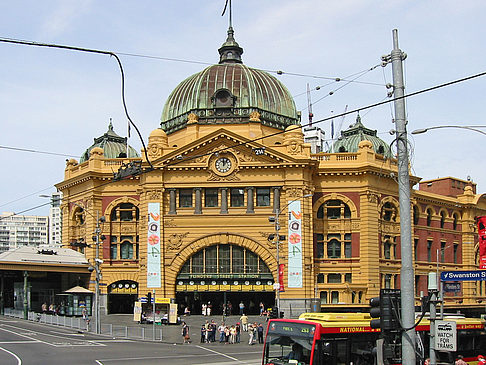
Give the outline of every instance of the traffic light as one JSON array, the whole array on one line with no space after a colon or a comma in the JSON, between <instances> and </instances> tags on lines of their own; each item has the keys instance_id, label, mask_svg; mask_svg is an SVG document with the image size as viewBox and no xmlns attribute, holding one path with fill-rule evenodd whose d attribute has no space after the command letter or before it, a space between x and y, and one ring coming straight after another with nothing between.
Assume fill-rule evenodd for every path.
<instances>
[{"instance_id":1,"label":"traffic light","mask_svg":"<svg viewBox=\"0 0 486 365\"><path fill-rule=\"evenodd\" d=\"M150 292L148 292L147 295L147 303L149 303L150 305L151 301L152 293Z\"/></svg>"},{"instance_id":2,"label":"traffic light","mask_svg":"<svg viewBox=\"0 0 486 365\"><path fill-rule=\"evenodd\" d=\"M370 327L375 329L379 328L383 331L397 331L401 329L399 318L400 308L400 299L401 297L400 290L394 289L380 289L380 297L375 297L370 299L370 315L373 319L370 322Z\"/></svg>"},{"instance_id":3,"label":"traffic light","mask_svg":"<svg viewBox=\"0 0 486 365\"><path fill-rule=\"evenodd\" d=\"M270 318L274 319L278 318L278 313L279 315L278 310L279 312L278 307L275 306L271 308L270 314Z\"/></svg>"}]
</instances>

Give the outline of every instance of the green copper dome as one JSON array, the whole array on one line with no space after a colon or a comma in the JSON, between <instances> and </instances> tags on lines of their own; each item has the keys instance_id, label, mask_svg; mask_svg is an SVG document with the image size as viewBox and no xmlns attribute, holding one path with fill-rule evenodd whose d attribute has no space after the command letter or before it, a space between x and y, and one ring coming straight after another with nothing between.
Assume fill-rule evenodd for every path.
<instances>
[{"instance_id":1,"label":"green copper dome","mask_svg":"<svg viewBox=\"0 0 486 365\"><path fill-rule=\"evenodd\" d=\"M377 131L366 128L361 122L361 118L358 114L355 124L351 125L346 131L342 131L340 136L337 141L333 144L331 152L335 153L344 152L357 152L359 143L364 140L368 140L372 143L375 153L384 155L385 157L389 158L393 157L391 151L390 146L378 137L377 136Z\"/></svg>"},{"instance_id":2,"label":"green copper dome","mask_svg":"<svg viewBox=\"0 0 486 365\"><path fill-rule=\"evenodd\" d=\"M226 41L219 50L220 56L219 64L210 66L202 71L191 76L179 84L169 96L164 107L161 119L161 128L168 134L172 133L185 127L190 113L197 115L199 124L223 124L248 123L252 114L252 120L275 128L284 129L290 125L299 124L300 120L292 96L284 85L278 80L266 72L248 67L242 64L241 57L243 50L234 39L233 30L230 26Z\"/></svg>"},{"instance_id":3,"label":"green copper dome","mask_svg":"<svg viewBox=\"0 0 486 365\"><path fill-rule=\"evenodd\" d=\"M94 139L93 145L88 148L83 154L80 159L80 163L89 160L90 151L94 148L99 147L103 149L105 158L127 158L139 157L139 156L135 149L128 145L128 157L127 154L127 138L119 136L114 132L111 120L107 132L100 137Z\"/></svg>"}]
</instances>

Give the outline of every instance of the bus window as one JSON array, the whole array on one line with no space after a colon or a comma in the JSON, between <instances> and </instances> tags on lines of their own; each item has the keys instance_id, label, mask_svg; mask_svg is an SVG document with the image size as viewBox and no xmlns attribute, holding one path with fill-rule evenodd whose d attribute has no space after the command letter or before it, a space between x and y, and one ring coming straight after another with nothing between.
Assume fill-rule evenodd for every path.
<instances>
[{"instance_id":1,"label":"bus window","mask_svg":"<svg viewBox=\"0 0 486 365\"><path fill-rule=\"evenodd\" d=\"M312 338L307 338L273 335L267 336L267 340L265 346L265 363L270 363L276 365L289 364L310 365L310 356L312 348Z\"/></svg>"}]
</instances>

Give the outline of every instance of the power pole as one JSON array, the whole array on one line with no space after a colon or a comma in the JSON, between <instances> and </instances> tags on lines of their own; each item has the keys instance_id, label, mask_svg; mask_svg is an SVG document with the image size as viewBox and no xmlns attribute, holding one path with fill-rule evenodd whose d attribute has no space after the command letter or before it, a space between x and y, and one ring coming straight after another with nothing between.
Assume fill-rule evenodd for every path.
<instances>
[{"instance_id":1,"label":"power pole","mask_svg":"<svg viewBox=\"0 0 486 365\"><path fill-rule=\"evenodd\" d=\"M396 138L398 155L398 187L400 210L400 223L401 263L402 263L400 275L401 283L401 315L403 328L408 329L402 332L402 365L416 365L415 346L415 331L413 327L415 320L415 303L413 257L412 246L410 190L409 175L409 162L407 145L406 118L405 108L403 72L402 61L406 58L406 54L399 49L398 42L398 29L393 29L393 49L390 55L383 56L384 65L391 62L392 66L394 93L395 125Z\"/></svg>"}]
</instances>

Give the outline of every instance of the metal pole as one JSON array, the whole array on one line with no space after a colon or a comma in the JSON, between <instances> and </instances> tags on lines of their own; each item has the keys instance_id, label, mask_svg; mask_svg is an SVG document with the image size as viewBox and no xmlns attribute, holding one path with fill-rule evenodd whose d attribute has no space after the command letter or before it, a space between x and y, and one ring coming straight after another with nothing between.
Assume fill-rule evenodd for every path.
<instances>
[{"instance_id":1,"label":"metal pole","mask_svg":"<svg viewBox=\"0 0 486 365\"><path fill-rule=\"evenodd\" d=\"M24 271L23 277L24 276L23 290L24 294L23 301L23 319L26 320L28 319L28 271Z\"/></svg>"},{"instance_id":2,"label":"metal pole","mask_svg":"<svg viewBox=\"0 0 486 365\"><path fill-rule=\"evenodd\" d=\"M409 171L409 163L407 145L406 118L405 107L403 73L402 62L407 56L399 49L398 42L398 32L396 28L393 31L393 49L391 53L391 58L395 99L394 103L395 113L396 137L398 156L398 183L400 210L400 224L401 262L402 264L400 278L401 278L401 308L402 323L403 327L407 329L413 327L415 319L415 309L414 276L411 233L411 213L410 194ZM402 365L416 365L415 346L415 330L412 329L402 332Z\"/></svg>"},{"instance_id":3,"label":"metal pole","mask_svg":"<svg viewBox=\"0 0 486 365\"><path fill-rule=\"evenodd\" d=\"M280 306L280 289L281 285L280 280L280 260L279 245L280 247L279 232L280 228L279 221L280 209L278 208L276 209L275 218L275 228L276 250L277 272L277 278L278 286L276 294L277 317L278 318L279 318Z\"/></svg>"},{"instance_id":4,"label":"metal pole","mask_svg":"<svg viewBox=\"0 0 486 365\"><path fill-rule=\"evenodd\" d=\"M153 302L152 306L153 320L153 341L155 341L155 308L155 289L153 289L152 294L152 298Z\"/></svg>"},{"instance_id":5,"label":"metal pole","mask_svg":"<svg viewBox=\"0 0 486 365\"><path fill-rule=\"evenodd\" d=\"M101 233L100 224L99 211L97 211L96 224L96 245L95 268L96 273L95 286L95 330L96 334L101 334L100 308L100 294L99 290L100 278L100 261L99 256L100 234Z\"/></svg>"},{"instance_id":6,"label":"metal pole","mask_svg":"<svg viewBox=\"0 0 486 365\"><path fill-rule=\"evenodd\" d=\"M437 310L436 312L437 296L437 278L434 272L429 272L429 277L428 288L430 301L429 310L430 333L429 340L429 351L430 365L436 365L437 361L435 349L435 326L436 316Z\"/></svg>"}]
</instances>

